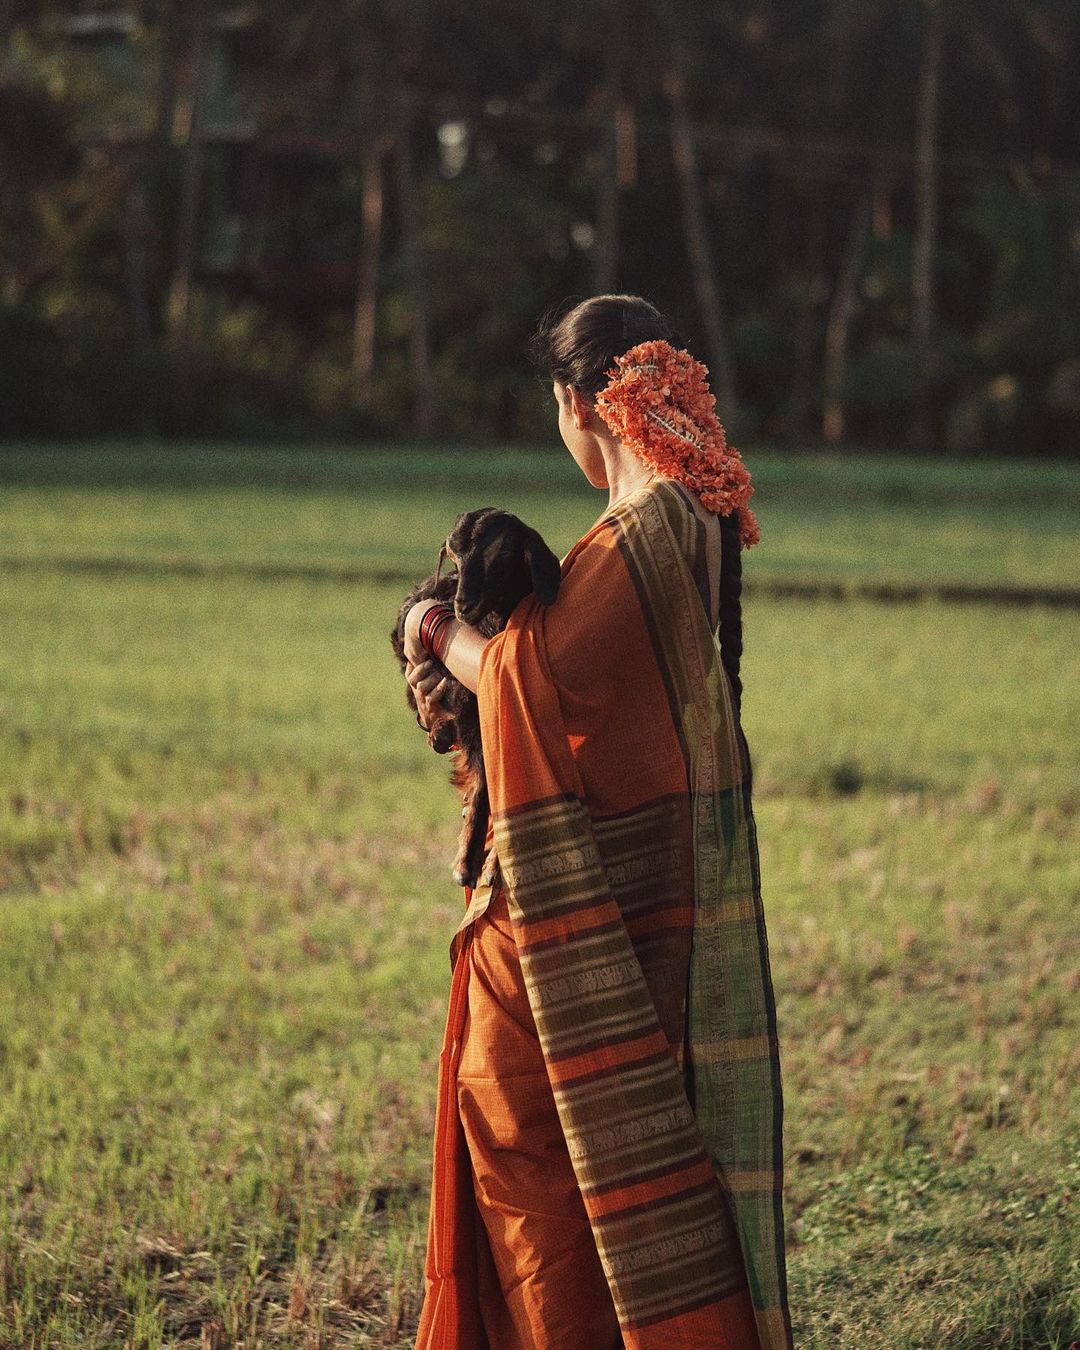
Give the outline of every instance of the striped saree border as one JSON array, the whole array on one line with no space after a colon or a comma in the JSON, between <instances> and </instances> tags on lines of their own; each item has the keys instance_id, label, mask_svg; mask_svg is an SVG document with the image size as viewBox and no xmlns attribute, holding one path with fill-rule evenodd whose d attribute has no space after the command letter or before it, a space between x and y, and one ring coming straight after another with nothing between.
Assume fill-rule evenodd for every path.
<instances>
[{"instance_id":1,"label":"striped saree border","mask_svg":"<svg viewBox=\"0 0 1080 1350\"><path fill-rule=\"evenodd\" d=\"M697 555L694 521L669 484L630 494L605 520L615 588L632 586L638 597L685 765L690 793L661 795L611 817L591 818L569 746L558 694L537 629L511 621L481 670L481 711L498 861L530 1003L567 1146L626 1343L678 1341L681 1328L710 1326L708 1309L749 1285L763 1350L790 1348L782 1248L779 1067L745 758L718 653L689 564ZM508 784L544 784L542 797L503 808Z\"/></svg>"},{"instance_id":2,"label":"striped saree border","mask_svg":"<svg viewBox=\"0 0 1080 1350\"><path fill-rule=\"evenodd\" d=\"M710 630L700 593L683 559L696 556L690 533L701 527L672 483L631 495L612 512L621 527L619 545L645 610L689 770L695 854L695 925L691 960L686 1058L696 1118L709 1154L731 1198L764 1350L790 1346L783 1217L782 1089L775 1010L749 782L749 764L715 634Z\"/></svg>"},{"instance_id":3,"label":"striped saree border","mask_svg":"<svg viewBox=\"0 0 1080 1350\"><path fill-rule=\"evenodd\" d=\"M574 799L534 820L526 813L495 818L496 840L525 981L566 1141L623 1330L657 1323L735 1292L745 1281L739 1246L714 1171L708 1160L669 1040L658 1025L656 1009L623 916L607 884L593 828L583 804ZM548 934L551 893L546 877L528 865L546 840L548 855L581 864L561 871L559 935ZM523 864L514 823L528 819L528 843Z\"/></svg>"}]
</instances>

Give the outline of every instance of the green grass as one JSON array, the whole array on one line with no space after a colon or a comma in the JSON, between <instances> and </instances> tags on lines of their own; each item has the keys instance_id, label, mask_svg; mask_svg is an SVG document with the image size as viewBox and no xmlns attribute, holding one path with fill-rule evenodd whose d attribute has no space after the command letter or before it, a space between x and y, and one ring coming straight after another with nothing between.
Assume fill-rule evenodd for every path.
<instances>
[{"instance_id":1,"label":"green grass","mask_svg":"<svg viewBox=\"0 0 1080 1350\"><path fill-rule=\"evenodd\" d=\"M561 555L599 516L607 498L588 486L565 451L514 449L501 451L380 449L348 450L118 449L106 446L83 449L9 448L0 453L0 560L98 560L319 568L409 576L432 567L437 546L459 510L489 504L505 506L533 522ZM746 560L749 580L911 582L1080 587L1080 469L1058 464L1021 465L997 461L939 462L746 452L758 488L755 502L763 532L762 544Z\"/></svg>"},{"instance_id":2,"label":"green grass","mask_svg":"<svg viewBox=\"0 0 1080 1350\"><path fill-rule=\"evenodd\" d=\"M478 457L423 499L403 482L434 460L385 456L379 488L359 485L355 457L325 454L320 487L265 482L290 470L284 455L234 457L247 486L219 483L161 482L172 461L157 455L133 485L30 483L29 452L0 493L0 551L36 564L0 570L0 1180L0 1346L409 1346L419 1306L437 1056L449 979L447 946L462 900L448 876L457 819L445 763L430 756L407 711L386 636L403 587L392 581L155 573L154 560L370 561L372 572L427 565L447 520L483 499L533 507L562 548L603 506L548 460L553 482L506 479ZM745 725L755 758L758 821L787 1098L788 1217L793 1308L800 1347L1066 1347L1080 1335L1079 787L1080 613L1042 609L754 600L746 604ZM903 566L926 566L930 525L911 500L881 501L881 463L831 470L791 459L771 468L794 496L785 525L812 559L813 526L798 514L842 497L904 541ZM1058 561L1076 541L1076 476L1050 469L1011 510L1018 584L1074 582ZM59 571L50 557L126 557L146 569L110 575ZM969 498L961 515L971 540L993 538L997 506ZM1017 499L1027 469L991 465ZM118 474L118 458L96 457L98 478ZM1047 549L1044 521L1055 522L1063 551Z\"/></svg>"}]
</instances>

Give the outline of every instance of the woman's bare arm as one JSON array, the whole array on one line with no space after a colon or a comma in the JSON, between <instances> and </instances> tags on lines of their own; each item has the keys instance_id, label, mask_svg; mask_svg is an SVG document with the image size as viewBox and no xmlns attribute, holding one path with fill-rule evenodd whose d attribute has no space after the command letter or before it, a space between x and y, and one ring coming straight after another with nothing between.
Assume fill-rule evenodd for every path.
<instances>
[{"instance_id":1,"label":"woman's bare arm","mask_svg":"<svg viewBox=\"0 0 1080 1350\"><path fill-rule=\"evenodd\" d=\"M404 637L406 657L409 663L405 674L413 688L422 720L426 723L431 720L427 704L438 702L442 675L419 642L420 621L431 602L421 602L413 607L407 618ZM475 628L456 619L449 621L448 637L442 640L443 649L442 664L447 671L474 693L478 685L481 654L488 640Z\"/></svg>"},{"instance_id":2,"label":"woman's bare arm","mask_svg":"<svg viewBox=\"0 0 1080 1350\"><path fill-rule=\"evenodd\" d=\"M489 639L483 636L476 628L455 619L450 626L450 637L442 656L442 664L463 684L472 692L476 693L479 681L481 655Z\"/></svg>"}]
</instances>

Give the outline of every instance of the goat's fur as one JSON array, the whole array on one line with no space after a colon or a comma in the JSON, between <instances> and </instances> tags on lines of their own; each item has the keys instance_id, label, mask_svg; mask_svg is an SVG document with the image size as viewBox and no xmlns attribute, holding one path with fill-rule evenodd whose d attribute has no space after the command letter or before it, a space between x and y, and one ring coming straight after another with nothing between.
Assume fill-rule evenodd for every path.
<instances>
[{"instance_id":1,"label":"goat's fur","mask_svg":"<svg viewBox=\"0 0 1080 1350\"><path fill-rule=\"evenodd\" d=\"M452 604L457 618L477 628L487 638L501 630L518 602L533 591L542 604L553 604L559 590L560 562L538 533L509 512L489 507L460 514L440 551L435 573L412 588L402 605L390 640L401 667L405 671L404 628L409 609L420 600L435 599ZM463 824L452 873L458 885L475 887L484 861L484 847L490 815L476 696L447 672L448 682L428 731L428 744L438 753L458 750L451 781L461 793ZM412 712L417 712L414 690L406 681L406 700ZM456 565L456 572L442 577L441 568L447 557Z\"/></svg>"}]
</instances>

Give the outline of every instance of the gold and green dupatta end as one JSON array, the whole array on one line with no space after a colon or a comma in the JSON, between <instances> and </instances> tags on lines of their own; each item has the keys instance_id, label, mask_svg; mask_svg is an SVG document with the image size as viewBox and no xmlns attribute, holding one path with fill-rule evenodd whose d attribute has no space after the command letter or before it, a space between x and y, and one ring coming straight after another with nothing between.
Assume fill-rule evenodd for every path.
<instances>
[{"instance_id":1,"label":"gold and green dupatta end","mask_svg":"<svg viewBox=\"0 0 1080 1350\"><path fill-rule=\"evenodd\" d=\"M701 599L699 521L675 485L659 481L625 497L566 556L559 600L547 611L528 598L484 650L479 691L482 731L498 859L530 1002L564 1133L627 1346L707 1344L729 1300L748 1284L762 1350L789 1348L782 1210L782 1099L773 992L761 899L747 754L714 634Z\"/></svg>"}]
</instances>

